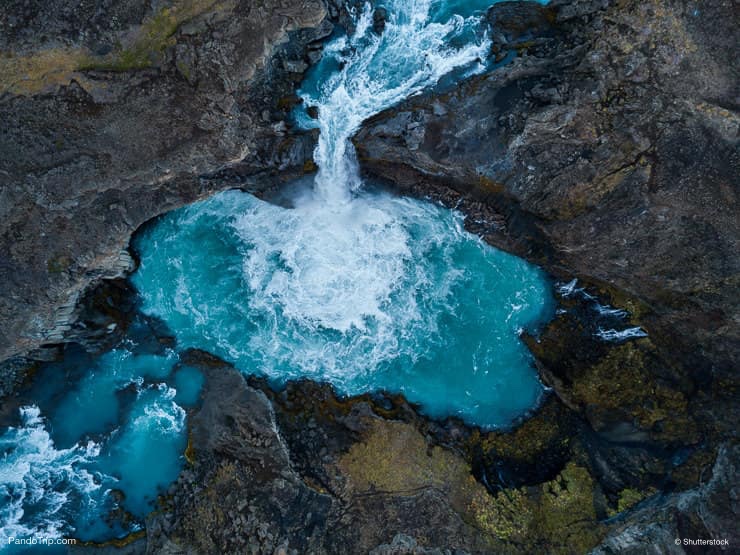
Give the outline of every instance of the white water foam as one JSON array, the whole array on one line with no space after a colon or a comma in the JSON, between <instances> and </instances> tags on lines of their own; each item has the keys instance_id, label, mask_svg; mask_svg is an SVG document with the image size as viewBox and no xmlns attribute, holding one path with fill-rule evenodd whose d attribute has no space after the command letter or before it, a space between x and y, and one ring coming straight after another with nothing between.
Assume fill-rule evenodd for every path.
<instances>
[{"instance_id":1,"label":"white water foam","mask_svg":"<svg viewBox=\"0 0 740 555\"><path fill-rule=\"evenodd\" d=\"M270 211L257 207L237 220L236 228L251 248L244 260L244 276L254 294L251 301L256 308L268 311L277 303L285 316L297 322L346 333L352 329L365 331L369 319L381 323L391 318L384 306L407 270L411 256L408 233L397 213L399 203L386 197L356 196L362 183L351 137L364 120L411 95L437 83L441 77L457 68L474 65L470 71L478 71L491 45L487 38L455 48L448 43L477 24L479 19L454 16L444 23L432 22L431 11L434 4L431 0L402 1L394 0L386 3L389 15L382 35L372 31L373 9L368 3L357 16L355 33L335 40L325 46L324 55L334 57L341 67L321 85L318 99L304 94L306 104L318 107L320 136L314 155L319 170L314 183L314 195L298 199L294 211ZM413 300L409 299L407 318L411 321L419 319ZM419 209L409 203L404 209Z\"/></svg>"},{"instance_id":2,"label":"white water foam","mask_svg":"<svg viewBox=\"0 0 740 555\"><path fill-rule=\"evenodd\" d=\"M638 338L647 337L648 335L641 327L631 327L623 330L609 329L605 329L599 328L595 335L601 339L608 342L619 342Z\"/></svg>"},{"instance_id":3,"label":"white water foam","mask_svg":"<svg viewBox=\"0 0 740 555\"><path fill-rule=\"evenodd\" d=\"M591 305L594 310L599 316L607 318L613 318L623 320L629 316L629 312L623 309L615 308L609 305L604 305L598 302L595 296L589 294L582 288L577 288L577 279L573 279L566 283L562 283L557 286L557 290L562 297L570 297L574 295L578 295L587 301L591 301ZM620 342L649 336L640 326L635 326L619 330L612 328L606 329L600 326L593 335L606 342Z\"/></svg>"},{"instance_id":4,"label":"white water foam","mask_svg":"<svg viewBox=\"0 0 740 555\"><path fill-rule=\"evenodd\" d=\"M328 208L322 203L310 203L288 211L276 206L254 203L232 223L244 245L244 274L249 290L250 319L258 317L263 321L246 350L261 353L268 373L282 363L301 370L306 375L328 375L343 379L351 367L353 379L398 356L402 338L416 334L433 340L440 312L453 309L448 300L453 285L465 274L449 259L443 274L424 258L435 246L448 245L450 250L466 239L461 215L447 221L437 217L438 207L384 194L365 195L341 207ZM305 331L322 329L341 333L348 341L334 344L332 352L326 352L326 342L313 340ZM426 223L417 231L424 241L413 241L408 226L413 221ZM424 354L417 343L405 341L414 349L403 352L411 361ZM422 300L435 306L417 306L418 291L426 291ZM233 340L222 345L233 348ZM281 225L275 225L276 218L282 218Z\"/></svg>"},{"instance_id":5,"label":"white water foam","mask_svg":"<svg viewBox=\"0 0 740 555\"><path fill-rule=\"evenodd\" d=\"M449 46L450 41L460 36L478 23L478 18L453 16L445 23L431 22L432 0L391 0L385 3L389 16L382 34L377 36L372 29L373 9L368 3L358 17L354 34L329 43L324 50L324 56L333 56L340 64L341 69L329 77L321 86L319 99L303 94L305 104L318 107L320 136L313 158L319 168L315 184L317 196L328 205L337 205L349 202L352 191L358 190L361 185L354 148L349 139L366 119L424 89L434 85L445 75L458 68L475 64L470 71L481 71L483 67L480 61L486 58L491 42L486 38L456 48Z\"/></svg>"},{"instance_id":6,"label":"white water foam","mask_svg":"<svg viewBox=\"0 0 740 555\"><path fill-rule=\"evenodd\" d=\"M596 311L602 316L611 317L621 319L625 319L628 315L627 310L615 308L608 305L603 305L597 302L595 306Z\"/></svg>"},{"instance_id":7,"label":"white water foam","mask_svg":"<svg viewBox=\"0 0 740 555\"><path fill-rule=\"evenodd\" d=\"M577 279L573 278L571 281L564 284L560 284L557 286L557 290L562 297L568 297L572 295L577 291L576 287L577 283Z\"/></svg>"},{"instance_id":8,"label":"white water foam","mask_svg":"<svg viewBox=\"0 0 740 555\"><path fill-rule=\"evenodd\" d=\"M137 430L156 430L163 434L178 434L183 431L185 425L186 413L184 409L174 402L177 391L163 382L158 384L150 386L149 389L158 391L159 395L152 401L144 407L143 414L138 416L134 419L132 429Z\"/></svg>"},{"instance_id":9,"label":"white water foam","mask_svg":"<svg viewBox=\"0 0 740 555\"><path fill-rule=\"evenodd\" d=\"M70 531L67 527L69 504L75 496L80 503L88 506L95 503L95 494L101 488L100 481L84 467L100 454L100 447L92 442L67 449L56 449L37 406L27 406L20 409L23 426L16 428L11 427L0 439L0 452L4 453L0 461L0 524L0 537L59 537ZM27 507L32 507L33 515L24 519ZM1 542L0 549L7 546L7 542Z\"/></svg>"}]
</instances>

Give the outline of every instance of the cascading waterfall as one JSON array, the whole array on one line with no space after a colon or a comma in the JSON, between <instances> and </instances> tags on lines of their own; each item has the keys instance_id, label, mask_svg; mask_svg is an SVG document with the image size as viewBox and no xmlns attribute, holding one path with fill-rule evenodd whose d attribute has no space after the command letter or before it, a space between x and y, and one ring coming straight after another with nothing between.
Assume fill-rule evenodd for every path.
<instances>
[{"instance_id":1,"label":"cascading waterfall","mask_svg":"<svg viewBox=\"0 0 740 555\"><path fill-rule=\"evenodd\" d=\"M484 427L504 426L533 406L542 390L518 332L550 314L548 283L534 266L490 247L464 230L462 215L432 204L393 196L363 185L350 138L366 118L433 85L450 72L470 74L481 70L490 45L473 10L462 16L443 2L395 0L386 4L388 17L381 35L372 30L373 12L369 4L357 15L353 34L333 39L325 48L323 58L300 90L306 105L319 108L317 122L299 113L298 121L321 130L314 157L319 169L314 181L287 194L290 209L233 190L170 215L138 239L141 266L134 279L146 312L163 319L176 333L180 346L202 348L223 357L245 372L264 374L277 383L304 377L332 383L340 393L353 394L381 389L402 392L431 416L457 415Z\"/></svg>"},{"instance_id":2,"label":"cascading waterfall","mask_svg":"<svg viewBox=\"0 0 740 555\"><path fill-rule=\"evenodd\" d=\"M267 311L277 301L292 319L321 323L323 327L347 332L352 326L364 330L368 318L389 319L382 307L390 298L394 284L402 279L405 263L410 256L408 232L397 215L398 203L387 198L366 195L353 199L361 189L362 183L351 137L366 119L415 93L435 84L441 77L458 68L465 68L469 73L483 69L482 61L490 48L490 41L482 34L467 44L462 38L476 33L480 17L450 14L445 22L436 22L433 7L442 5L429 0L397 1L387 3L389 18L381 35L372 30L373 10L370 3L358 14L354 33L334 40L325 47L323 64L330 68L312 92L302 91L305 104L318 108L319 140L313 156L319 169L313 184L313 193L294 198L294 213L277 216L263 206L236 219L245 242L253 244L253 250L247 254L244 269L255 296L252 303L262 302ZM270 267L271 254L280 257L286 267L273 271ZM273 217L287 218L289 225L275 227ZM449 45L457 40L462 43L458 48Z\"/></svg>"},{"instance_id":3,"label":"cascading waterfall","mask_svg":"<svg viewBox=\"0 0 740 555\"><path fill-rule=\"evenodd\" d=\"M441 4L430 0L393 0L386 3L389 16L382 33L378 35L373 29L373 8L367 3L357 19L355 32L350 36L337 39L327 45L323 54L340 67L319 86L316 96L304 92L303 97L307 104L318 108L319 141L313 157L319 169L315 182L317 197L326 204L333 206L348 202L353 191L357 191L361 185L354 148L349 139L366 119L424 89L436 84L440 78L456 69L468 66L471 73L483 69L482 62L490 48L490 41L484 36L458 47L450 46L457 40L474 33L479 24L479 18L452 14L446 22L434 21L433 7Z\"/></svg>"}]
</instances>

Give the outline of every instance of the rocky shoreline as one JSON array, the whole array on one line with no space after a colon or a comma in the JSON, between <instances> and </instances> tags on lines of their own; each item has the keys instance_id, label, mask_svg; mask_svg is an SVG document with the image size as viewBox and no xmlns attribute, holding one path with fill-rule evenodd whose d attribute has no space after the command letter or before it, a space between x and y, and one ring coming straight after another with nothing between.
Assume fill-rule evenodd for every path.
<instances>
[{"instance_id":1,"label":"rocky shoreline","mask_svg":"<svg viewBox=\"0 0 740 555\"><path fill-rule=\"evenodd\" d=\"M277 392L206 353L191 351L186 358L207 374L202 404L190 417L188 465L146 524L146 537L134 536L125 547L85 546L74 551L304 553L597 552L693 552L673 539L727 537L736 545L737 487L737 223L737 106L732 94L732 31L716 32L732 22L732 2L720 2L694 16L692 3L557 1L545 8L532 3L502 3L488 11L494 34L493 60L514 56L510 63L448 91L416 97L370 120L355 139L365 172L404 193L438 200L465 212L469 229L493 244L540 265L563 282L576 278L600 303L629 311L628 324L646 329L649 337L611 344L594 337L595 317L589 299L561 295L562 313L528 343L551 393L533 415L508 432L482 432L454 420L430 422L400 397L381 394L340 400L328 386L303 380ZM0 91L0 112L7 123L0 137L0 254L0 283L6 293L0 301L0 398L19 388L32 367L60 354L61 339L103 349L119 339L136 308L135 295L123 277L135 267L126 247L134 231L159 214L236 184L258 193L314 169L310 163L315 136L288 129L283 120L295 104L294 87L334 23L347 17L337 6L319 3L173 2L173 34L146 44L147 56L136 58L142 36L159 37L142 1L121 5L120 28L112 29L53 4L46 19L17 7L0 16L7 70ZM118 51L110 38L136 22L128 50ZM33 42L40 31L56 37L52 60ZM66 65L75 47L93 53L94 60ZM40 62L67 67L67 73L47 70Z\"/></svg>"},{"instance_id":2,"label":"rocky shoreline","mask_svg":"<svg viewBox=\"0 0 740 555\"><path fill-rule=\"evenodd\" d=\"M584 552L596 547L597 552L643 551L646 543L669 546L674 537L700 537L732 529L734 505L730 486L737 474L737 449L729 444L699 449L667 448L651 438L634 435L617 437L593 428L584 412L563 402L560 394L549 394L534 412L510 431L483 432L452 418L437 422L423 416L401 396L379 393L340 399L329 385L308 381L292 382L276 391L260 378L245 378L227 363L203 351L187 351L181 362L201 369L207 379L201 405L190 414L187 466L146 522L146 537L134 533L125 544L125 552L180 553L234 552L277 553L330 552L423 553ZM116 344L137 312L136 292L124 281L105 282L82 300L83 326L77 327L75 339L91 348L105 348ZM584 303L566 296L559 299L567 317L586 319ZM570 346L591 353L591 334L569 330ZM171 341L167 328L151 322L159 343ZM114 547L88 545L74 551L108 551ZM115 330L100 336L97 330Z\"/></svg>"}]
</instances>

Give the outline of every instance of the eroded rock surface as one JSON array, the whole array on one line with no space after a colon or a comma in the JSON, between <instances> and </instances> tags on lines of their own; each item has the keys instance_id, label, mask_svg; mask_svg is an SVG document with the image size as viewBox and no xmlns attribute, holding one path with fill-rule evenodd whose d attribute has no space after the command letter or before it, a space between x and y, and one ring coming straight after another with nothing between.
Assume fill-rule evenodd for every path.
<instances>
[{"instance_id":1,"label":"eroded rock surface","mask_svg":"<svg viewBox=\"0 0 740 555\"><path fill-rule=\"evenodd\" d=\"M613 441L653 440L663 446L694 445L735 435L738 352L738 269L738 203L740 159L738 155L737 60L731 55L737 7L731 2L716 2L698 9L694 2L637 1L615 2L583 1L548 4L506 2L493 6L489 13L496 58L516 57L510 64L475 78L450 91L414 98L371 119L355 139L365 170L405 189L461 204L471 215L470 226L493 242L541 264L563 279L578 277L615 306L629 310L632 325L643 327L649 337L611 348L600 341L583 341L584 323L571 315L560 316L531 346L541 362L544 375L568 406L581 411L596 431Z\"/></svg>"},{"instance_id":2,"label":"eroded rock surface","mask_svg":"<svg viewBox=\"0 0 740 555\"><path fill-rule=\"evenodd\" d=\"M204 370L207 380L200 408L191 413L187 466L147 522L145 540L132 536L131 552L168 553L532 553L586 553L606 538L595 552L681 552L673 542L676 537L725 537L734 543L733 516L737 510L737 448L722 444L712 458L697 466L703 475L696 486L674 494L625 488L614 507L610 507L580 432L564 433L562 407L554 398L532 420L512 434L504 432L479 433L454 422L435 423L419 416L401 397L379 394L339 400L328 386L307 382L289 383L283 391L276 393L259 380L248 381L230 366L205 353L190 350L184 360ZM531 483L489 490L475 477L476 451L493 452L500 468L553 451L553 443L565 443L566 461L548 477L534 477Z\"/></svg>"},{"instance_id":3,"label":"eroded rock surface","mask_svg":"<svg viewBox=\"0 0 740 555\"><path fill-rule=\"evenodd\" d=\"M125 272L131 261L121 254L134 230L150 218L227 186L225 182L203 178L235 165L246 187L264 188L273 174L297 175L311 156L314 137L289 132L283 120L295 101L294 89L301 76L290 72L307 55L308 45L326 36L333 29L321 1L174 0L155 4L134 0L103 6L98 3L9 2L0 15L0 243L0 360L46 343L59 342L67 331L80 291L93 280Z\"/></svg>"}]
</instances>

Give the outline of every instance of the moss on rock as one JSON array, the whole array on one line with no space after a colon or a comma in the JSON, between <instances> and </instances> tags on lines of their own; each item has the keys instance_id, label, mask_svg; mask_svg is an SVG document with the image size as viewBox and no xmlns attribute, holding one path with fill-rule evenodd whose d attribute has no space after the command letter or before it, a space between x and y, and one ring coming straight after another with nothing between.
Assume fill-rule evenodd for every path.
<instances>
[{"instance_id":1,"label":"moss on rock","mask_svg":"<svg viewBox=\"0 0 740 555\"><path fill-rule=\"evenodd\" d=\"M9 92L13 94L33 94L38 93L50 86L68 83L72 73L76 71L88 54L81 48L46 48L27 55L8 52L0 53L0 93Z\"/></svg>"},{"instance_id":2,"label":"moss on rock","mask_svg":"<svg viewBox=\"0 0 740 555\"><path fill-rule=\"evenodd\" d=\"M143 21L140 26L129 33L130 38L122 40L114 51L105 55L94 54L85 47L73 45L47 48L25 53L0 52L0 93L9 92L15 94L37 94L53 86L69 84L73 77L82 82L87 82L78 72L89 70L125 71L151 67L159 63L165 50L176 43L174 35L180 25L209 11L224 11L234 3L227 0L172 0L169 6L163 7Z\"/></svg>"},{"instance_id":3,"label":"moss on rock","mask_svg":"<svg viewBox=\"0 0 740 555\"><path fill-rule=\"evenodd\" d=\"M517 551L517 544L538 545L553 553L584 552L596 545L607 531L598 521L593 499L595 482L586 468L570 461L555 479L536 486L502 490L493 496L472 476L470 466L460 455L438 446L430 447L422 435L410 424L378 420L372 422L364 441L354 444L338 463L338 468L347 481L349 491L353 494L379 493L408 495L425 488L433 488L444 493L451 506L463 520L483 532L491 545L501 546L506 551Z\"/></svg>"},{"instance_id":4,"label":"moss on rock","mask_svg":"<svg viewBox=\"0 0 740 555\"><path fill-rule=\"evenodd\" d=\"M654 488L648 488L645 490L641 490L630 488L626 488L620 492L617 501L616 507L608 509L608 516L611 517L628 510L635 506L641 501L653 495L658 491Z\"/></svg>"},{"instance_id":5,"label":"moss on rock","mask_svg":"<svg viewBox=\"0 0 740 555\"><path fill-rule=\"evenodd\" d=\"M471 438L471 443L475 444L479 442L485 452L492 452L495 456L519 460L530 463L535 462L545 451L554 449L568 443L568 438L563 436L562 415L562 405L554 403L546 403L535 416L527 420L511 431L494 431L482 434L476 431Z\"/></svg>"},{"instance_id":6,"label":"moss on rock","mask_svg":"<svg viewBox=\"0 0 740 555\"><path fill-rule=\"evenodd\" d=\"M688 401L684 393L657 378L653 368L652 344L647 338L614 347L608 351L607 355L574 382L571 391L580 404L589 408L590 412L624 411L635 419L640 428L651 431L655 438L692 443L698 440L697 426L688 413Z\"/></svg>"},{"instance_id":7,"label":"moss on rock","mask_svg":"<svg viewBox=\"0 0 740 555\"><path fill-rule=\"evenodd\" d=\"M165 50L176 43L174 35L181 24L207 11L221 6L222 2L215 0L174 0L171 6L164 7L145 20L136 34L134 39L127 45L122 45L115 51L109 55L102 57L89 57L83 61L77 69L81 70L92 69L115 71L125 71L150 67L156 64Z\"/></svg>"},{"instance_id":8,"label":"moss on rock","mask_svg":"<svg viewBox=\"0 0 740 555\"><path fill-rule=\"evenodd\" d=\"M475 488L476 484L464 459L451 452L436 446L429 448L424 438L413 426L404 423L375 420L365 441L354 444L340 460L338 466L349 479L353 490L361 491L410 492L427 486L442 489L456 498L465 497L471 488Z\"/></svg>"}]
</instances>

